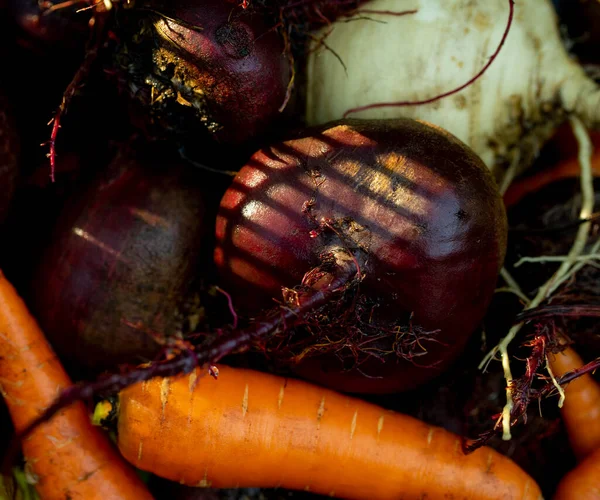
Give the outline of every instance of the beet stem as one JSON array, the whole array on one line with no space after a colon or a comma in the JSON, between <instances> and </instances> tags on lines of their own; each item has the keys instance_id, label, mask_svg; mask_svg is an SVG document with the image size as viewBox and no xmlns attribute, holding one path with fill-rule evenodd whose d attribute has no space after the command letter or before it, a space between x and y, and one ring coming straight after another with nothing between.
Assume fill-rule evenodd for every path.
<instances>
[{"instance_id":1,"label":"beet stem","mask_svg":"<svg viewBox=\"0 0 600 500\"><path fill-rule=\"evenodd\" d=\"M55 182L56 158L56 142L59 130L61 126L60 122L77 90L90 73L92 65L97 58L101 47L105 39L106 17L107 16L97 15L93 18L95 21L95 29L91 32L90 37L83 62L65 91L63 95L62 100L54 115L53 119L48 123L52 125L52 129L49 142L41 145L49 144L50 150L48 154L51 170L50 177L52 182Z\"/></svg>"}]
</instances>

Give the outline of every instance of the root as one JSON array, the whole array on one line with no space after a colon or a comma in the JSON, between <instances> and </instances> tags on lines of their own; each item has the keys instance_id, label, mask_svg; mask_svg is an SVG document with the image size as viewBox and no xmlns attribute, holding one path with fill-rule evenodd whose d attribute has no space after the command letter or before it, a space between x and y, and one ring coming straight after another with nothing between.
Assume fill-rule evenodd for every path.
<instances>
[{"instance_id":1,"label":"root","mask_svg":"<svg viewBox=\"0 0 600 500\"><path fill-rule=\"evenodd\" d=\"M438 342L436 338L437 331L427 331L417 325L413 325L411 319L399 319L388 324L372 318L377 314L378 304L374 303L365 295L360 293L359 288L360 280L357 275L356 285L348 288L341 296L319 308L309 312L298 328L285 330L269 337L261 347L267 354L286 365L295 364L308 357L314 356L331 355L336 357L345 370L359 369L361 365L371 359L379 360L383 363L386 358L402 359L416 364L416 360L427 353L427 343ZM297 290L286 290L286 295L293 301Z\"/></svg>"},{"instance_id":2,"label":"root","mask_svg":"<svg viewBox=\"0 0 600 500\"><path fill-rule=\"evenodd\" d=\"M106 32L106 15L98 13L90 21L94 28L92 31L84 59L80 67L65 91L63 95L62 100L49 125L53 125L49 141L41 146L48 144L50 149L48 155L50 162L51 171L50 176L52 182L55 182L56 160L56 142L61 125L60 124L61 118L67 111L69 105L78 89L82 86L84 81L89 76L93 64L97 58L100 50L105 40Z\"/></svg>"},{"instance_id":3,"label":"root","mask_svg":"<svg viewBox=\"0 0 600 500\"><path fill-rule=\"evenodd\" d=\"M558 408L562 408L565 398L565 394L564 390L558 382L553 373L548 359L547 354L545 357L546 365L546 369L551 379L553 385L559 394L560 396L558 404Z\"/></svg>"},{"instance_id":4,"label":"root","mask_svg":"<svg viewBox=\"0 0 600 500\"><path fill-rule=\"evenodd\" d=\"M558 262L565 262L569 260L569 256L541 256L537 257L523 257L518 261L514 265L515 268L520 266L525 263L535 263ZM572 259L573 262L581 262L585 264L593 265L592 261L596 260L600 260L600 253L592 253L585 255L581 255Z\"/></svg>"},{"instance_id":5,"label":"root","mask_svg":"<svg viewBox=\"0 0 600 500\"><path fill-rule=\"evenodd\" d=\"M503 267L500 273L501 277L504 279L508 286L506 287L496 289L496 293L501 292L505 292L512 293L518 297L525 304L529 304L529 299L524 293L521 289L519 285L510 274L507 269Z\"/></svg>"},{"instance_id":6,"label":"root","mask_svg":"<svg viewBox=\"0 0 600 500\"><path fill-rule=\"evenodd\" d=\"M226 297L228 303L228 307L230 312L231 313L233 322L232 323L232 327L233 329L237 329L238 323L238 316L233 305L233 301L231 295L224 290L217 286L216 288L215 286L216 291L220 293Z\"/></svg>"},{"instance_id":7,"label":"root","mask_svg":"<svg viewBox=\"0 0 600 500\"><path fill-rule=\"evenodd\" d=\"M570 251L559 267L547 282L540 287L535 297L527 303L524 310L537 308L543 301L547 300L558 287L568 279L588 261L580 258L588 239L592 223L588 221L580 225L576 236ZM502 426L503 432L502 439L511 440L511 426L513 411L515 409L513 376L511 371L508 347L524 324L520 322L511 328L506 336L485 357L479 365L479 369L485 369L491 360L499 353L506 382L506 403L499 421ZM590 219L593 212L595 198L593 184L593 177L591 165L592 145L588 134L582 122L577 117L572 117L570 121L579 146L579 159L581 170L581 180L582 204L579 216L583 220ZM596 254L600 245L600 240L594 246L590 254Z\"/></svg>"}]
</instances>

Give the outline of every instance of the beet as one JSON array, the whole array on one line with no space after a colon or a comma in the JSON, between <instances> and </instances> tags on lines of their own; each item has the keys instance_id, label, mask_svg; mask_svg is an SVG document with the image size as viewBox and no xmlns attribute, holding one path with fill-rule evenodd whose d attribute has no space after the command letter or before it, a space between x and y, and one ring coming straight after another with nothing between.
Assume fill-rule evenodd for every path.
<instances>
[{"instance_id":1,"label":"beet","mask_svg":"<svg viewBox=\"0 0 600 500\"><path fill-rule=\"evenodd\" d=\"M490 302L506 249L506 213L493 179L481 160L462 142L438 128L410 120L369 121L347 120L308 130L300 138L284 142L258 152L240 172L223 198L217 222L215 260L222 278L222 287L229 291L238 310L255 315L281 297L282 287L293 287L299 283L323 290L339 277L340 254L351 260L359 284L305 319L306 326L275 335L265 348L273 357L288 356L290 361L302 360L297 370L304 376L340 390L356 392L389 392L411 388L440 373L460 352L468 338L479 325ZM285 291L283 303L289 303L290 291ZM289 346L302 339L296 352Z\"/></svg>"},{"instance_id":2,"label":"beet","mask_svg":"<svg viewBox=\"0 0 600 500\"><path fill-rule=\"evenodd\" d=\"M0 193L0 223L5 217L15 189L18 168L19 142L16 133L15 123L11 118L8 100L0 93Z\"/></svg>"},{"instance_id":3,"label":"beet","mask_svg":"<svg viewBox=\"0 0 600 500\"><path fill-rule=\"evenodd\" d=\"M153 336L168 338L175 336L187 326L188 294L198 276L208 276L215 213L219 195L218 183L204 172L163 157L152 148L144 153L124 152L115 159L104 174L65 209L58 222L56 234L34 279L35 310L42 327L58 353L74 367L88 369L87 373L114 367L118 364L152 359L162 348Z\"/></svg>"},{"instance_id":4,"label":"beet","mask_svg":"<svg viewBox=\"0 0 600 500\"><path fill-rule=\"evenodd\" d=\"M258 136L279 114L279 108L283 106L290 77L290 65L284 49L283 39L257 12L223 0L177 0L168 2L155 2L151 10L137 9L123 10L123 48L117 54L117 64L125 70L128 86L137 101L150 111L154 123L180 136L191 136L200 131L208 133L220 142L238 144Z\"/></svg>"}]
</instances>

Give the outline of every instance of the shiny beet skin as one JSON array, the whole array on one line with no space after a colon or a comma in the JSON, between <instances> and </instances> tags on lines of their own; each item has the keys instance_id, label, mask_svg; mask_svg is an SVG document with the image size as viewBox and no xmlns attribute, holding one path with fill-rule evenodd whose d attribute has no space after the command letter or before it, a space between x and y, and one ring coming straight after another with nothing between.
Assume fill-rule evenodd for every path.
<instances>
[{"instance_id":1,"label":"shiny beet skin","mask_svg":"<svg viewBox=\"0 0 600 500\"><path fill-rule=\"evenodd\" d=\"M4 220L15 189L18 167L19 145L15 124L11 117L8 100L0 93L0 223Z\"/></svg>"},{"instance_id":2,"label":"shiny beet skin","mask_svg":"<svg viewBox=\"0 0 600 500\"><path fill-rule=\"evenodd\" d=\"M125 44L126 50L119 55L120 65L129 73L130 87L134 89L135 99L150 110L155 123L172 132L185 136L194 133L196 129L208 131L213 138L224 144L239 144L260 136L280 115L279 108L284 104L287 88L291 75L282 37L257 12L223 0L177 0L156 3L151 13L135 9L124 14L134 19L133 25L142 26L138 34Z\"/></svg>"},{"instance_id":3,"label":"shiny beet skin","mask_svg":"<svg viewBox=\"0 0 600 500\"><path fill-rule=\"evenodd\" d=\"M194 280L212 267L210 260L213 239L212 234L219 193L218 185L202 171L168 160L150 149L143 153L124 152L114 160L106 172L64 210L58 223L56 234L34 281L35 311L43 329L59 354L73 366L90 373L112 368L121 363L135 363L154 358L162 347L154 338L168 338L177 335L185 323L186 301Z\"/></svg>"},{"instance_id":4,"label":"shiny beet skin","mask_svg":"<svg viewBox=\"0 0 600 500\"><path fill-rule=\"evenodd\" d=\"M413 359L401 358L390 352L398 339L388 338L386 344L376 346L380 355L350 368L334 354L307 356L296 368L303 376L340 390L352 392L392 392L412 388L442 372L461 351L469 337L479 325L490 302L505 254L507 230L505 209L492 176L474 152L456 138L436 127L410 120L347 120L308 130L300 137L257 152L240 172L222 200L216 228L217 242L215 258L225 288L232 293L236 308L253 316L282 297L281 288L299 285L306 273L320 264L322 254L338 247L352 252L361 271L360 291L373 307L367 322L386 328L403 322L432 333L434 341L424 341Z\"/></svg>"}]
</instances>

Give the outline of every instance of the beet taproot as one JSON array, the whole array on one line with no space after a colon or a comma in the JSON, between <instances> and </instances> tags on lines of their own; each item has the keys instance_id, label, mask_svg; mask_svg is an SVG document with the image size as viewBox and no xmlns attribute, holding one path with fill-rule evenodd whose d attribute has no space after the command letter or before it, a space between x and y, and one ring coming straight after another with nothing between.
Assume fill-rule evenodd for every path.
<instances>
[{"instance_id":1,"label":"beet taproot","mask_svg":"<svg viewBox=\"0 0 600 500\"><path fill-rule=\"evenodd\" d=\"M439 128L406 119L376 121L346 120L307 130L299 137L257 152L239 173L223 198L217 222L215 258L224 288L231 293L236 308L256 317L260 309L268 308L276 299L286 304L290 295L288 287L311 282L312 288L326 289L331 282L324 260L343 253L352 260L359 283L344 300L334 301L305 318L305 326L274 335L265 348L275 359L284 353L293 361L301 361L297 368L302 375L340 390L355 392L389 392L412 388L440 373L457 356L482 319L491 299L506 250L507 227L505 209L493 178L477 155L453 136ZM298 339L304 339L298 352L289 347Z\"/></svg>"}]
</instances>

